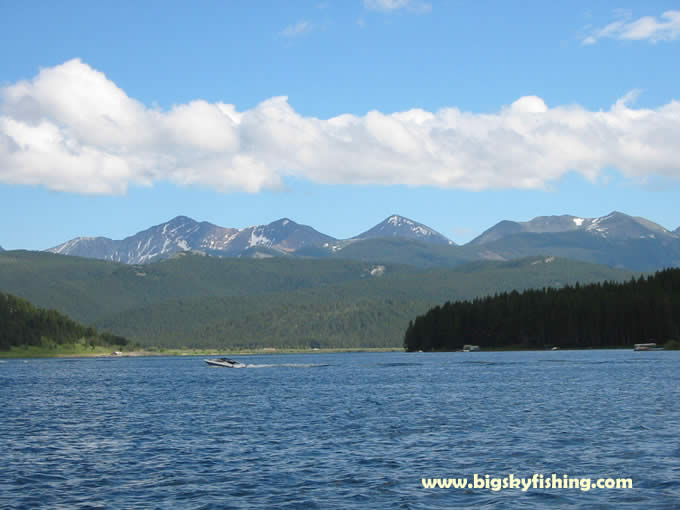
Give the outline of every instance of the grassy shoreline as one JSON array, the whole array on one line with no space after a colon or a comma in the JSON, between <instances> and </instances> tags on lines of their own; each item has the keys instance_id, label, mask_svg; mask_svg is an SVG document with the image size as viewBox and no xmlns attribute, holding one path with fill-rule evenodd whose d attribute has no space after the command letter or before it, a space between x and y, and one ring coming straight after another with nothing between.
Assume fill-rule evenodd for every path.
<instances>
[{"instance_id":1,"label":"grassy shoreline","mask_svg":"<svg viewBox=\"0 0 680 510\"><path fill-rule=\"evenodd\" d=\"M291 354L309 354L355 352L403 352L403 348L399 347L385 348L331 348L309 349L284 348L244 349L177 349L173 348L129 351L120 351L120 354L115 354L112 348L99 347L91 348L84 348L80 345L63 345L55 348L35 347L14 347L8 351L0 351L0 359L25 358L69 358L92 357L114 358L123 357L183 356L225 356L248 355Z\"/></svg>"},{"instance_id":2,"label":"grassy shoreline","mask_svg":"<svg viewBox=\"0 0 680 510\"><path fill-rule=\"evenodd\" d=\"M0 359L31 358L108 358L131 357L184 356L204 356L208 357L229 356L288 354L320 354L358 352L405 352L402 347L369 348L322 348L318 349L286 348L231 349L190 349L156 348L148 350L120 351L120 354L115 354L110 347L83 348L82 344L75 345L63 345L55 348L39 347L15 347L8 351L0 351ZM551 349L532 349L516 347L486 348L478 352L548 351ZM605 349L628 350L633 346L617 346L612 347L573 349L565 348L560 350L598 350ZM431 351L439 353L452 352L458 351Z\"/></svg>"}]
</instances>

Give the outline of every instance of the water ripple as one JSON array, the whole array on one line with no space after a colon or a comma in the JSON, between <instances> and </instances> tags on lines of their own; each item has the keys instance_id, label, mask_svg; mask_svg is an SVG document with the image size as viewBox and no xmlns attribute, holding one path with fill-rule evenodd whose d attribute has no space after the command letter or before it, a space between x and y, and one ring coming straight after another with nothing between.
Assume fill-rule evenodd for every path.
<instances>
[{"instance_id":1,"label":"water ripple","mask_svg":"<svg viewBox=\"0 0 680 510\"><path fill-rule=\"evenodd\" d=\"M680 417L680 356L673 352L634 353L630 351L559 351L549 352L417 354L373 353L247 356L242 359L252 370L210 368L197 358L136 358L100 360L7 360L0 368L0 435L3 439L3 454L0 458L0 508L389 508L420 509L438 507L469 508L674 508L680 500L680 448L676 447ZM421 477L471 477L475 473L494 476L565 473L572 477L632 477L633 490L550 490L422 489Z\"/></svg>"}]
</instances>

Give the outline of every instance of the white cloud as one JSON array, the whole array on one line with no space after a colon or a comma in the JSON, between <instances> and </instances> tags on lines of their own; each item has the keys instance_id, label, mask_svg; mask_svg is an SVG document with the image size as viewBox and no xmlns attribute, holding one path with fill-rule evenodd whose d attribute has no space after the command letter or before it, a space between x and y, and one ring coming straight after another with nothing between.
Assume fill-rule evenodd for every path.
<instances>
[{"instance_id":1,"label":"white cloud","mask_svg":"<svg viewBox=\"0 0 680 510\"><path fill-rule=\"evenodd\" d=\"M432 8L431 4L420 0L364 0L363 4L366 9L390 12L402 9L407 9L412 11L424 13L425 12L430 12Z\"/></svg>"},{"instance_id":2,"label":"white cloud","mask_svg":"<svg viewBox=\"0 0 680 510\"><path fill-rule=\"evenodd\" d=\"M495 113L468 113L452 107L433 112L417 109L389 114L373 110L362 116L344 114L326 120L302 116L292 108L285 97L273 97L248 110L238 111L234 105L196 100L164 111L148 107L131 98L102 73L76 59L59 66L42 70L33 80L20 82L0 89L0 182L42 186L69 192L114 194L125 192L130 185L151 185L160 181L252 192L280 187L284 177L293 176L321 183L429 186L478 190L493 188L542 188L571 170L595 180L607 168L615 167L629 177L644 178L652 174L680 178L677 147L680 142L680 102L674 101L654 109L633 108L634 92L626 96L605 111L589 111L577 105L550 107L537 96L524 96Z\"/></svg>"},{"instance_id":3,"label":"white cloud","mask_svg":"<svg viewBox=\"0 0 680 510\"><path fill-rule=\"evenodd\" d=\"M634 20L629 11L619 11L617 16L621 18L601 28L597 29L583 39L583 44L588 45L595 44L600 38L611 38L625 40L646 40L653 42L675 40L680 38L680 11L669 11L665 12L658 18L651 16L647 16Z\"/></svg>"},{"instance_id":4,"label":"white cloud","mask_svg":"<svg viewBox=\"0 0 680 510\"><path fill-rule=\"evenodd\" d=\"M284 28L279 34L286 37L295 37L303 34L310 31L312 28L312 23L303 20L296 23L297 24L290 25Z\"/></svg>"}]
</instances>

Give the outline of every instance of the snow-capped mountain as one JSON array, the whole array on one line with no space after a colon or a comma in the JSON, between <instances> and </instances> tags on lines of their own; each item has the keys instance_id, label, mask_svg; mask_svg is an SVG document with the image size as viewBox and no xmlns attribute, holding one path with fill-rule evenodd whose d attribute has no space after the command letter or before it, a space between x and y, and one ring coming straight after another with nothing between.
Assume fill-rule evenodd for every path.
<instances>
[{"instance_id":1,"label":"snow-capped mountain","mask_svg":"<svg viewBox=\"0 0 680 510\"><path fill-rule=\"evenodd\" d=\"M268 248L284 253L293 253L304 247L317 247L330 242L335 242L334 238L319 232L309 226L299 224L287 218L283 218L267 225L253 226L242 229L235 235L228 245L222 249L225 255L236 256L243 254L246 250L259 247Z\"/></svg>"},{"instance_id":2,"label":"snow-capped mountain","mask_svg":"<svg viewBox=\"0 0 680 510\"><path fill-rule=\"evenodd\" d=\"M591 235L609 240L671 238L678 238L678 234L670 231L653 222L640 217L634 217L615 211L605 216L596 218L583 218L569 215L555 216L541 216L525 222L517 222L504 220L484 232L468 244L473 245L480 245L490 243L519 233L546 233L583 232Z\"/></svg>"},{"instance_id":3,"label":"snow-capped mountain","mask_svg":"<svg viewBox=\"0 0 680 510\"><path fill-rule=\"evenodd\" d=\"M284 218L268 225L248 227L243 229L225 228L206 222L198 222L185 216L178 216L170 221L153 227L121 240L114 240L103 237L79 237L48 250L54 253L115 261L130 264L146 263L161 258L165 258L179 252L192 251L207 253L219 252L227 256L239 256L249 249L259 247L267 248L283 253L293 252L304 246L317 246L335 239L318 232L312 228Z\"/></svg>"},{"instance_id":4,"label":"snow-capped mountain","mask_svg":"<svg viewBox=\"0 0 680 510\"><path fill-rule=\"evenodd\" d=\"M223 250L238 233L237 229L220 227L207 222L199 222L184 216L178 216L168 222L154 226L122 240L114 240L103 237L79 237L47 250L54 253L115 261L130 264L146 263L160 257L166 257L178 252L193 250Z\"/></svg>"},{"instance_id":5,"label":"snow-capped mountain","mask_svg":"<svg viewBox=\"0 0 680 510\"><path fill-rule=\"evenodd\" d=\"M309 256L328 254L356 241L380 237L398 237L421 240L431 243L452 245L453 243L429 227L400 216L393 215L371 229L350 240L341 241L317 231L309 226L299 224L287 218L283 218L266 225L253 226L241 229L221 227L207 222L198 222L185 216L179 216L166 223L160 224L121 240L115 240L104 237L79 237L47 250L54 253L115 261L130 264L139 264L171 256L179 252L192 251L224 256L267 256L300 253Z\"/></svg>"},{"instance_id":6,"label":"snow-capped mountain","mask_svg":"<svg viewBox=\"0 0 680 510\"><path fill-rule=\"evenodd\" d=\"M598 218L585 218L571 215L538 217L526 222L502 221L466 245L460 247L429 227L399 215L392 215L374 227L352 238L339 240L286 218L268 224L239 229L227 228L181 216L121 240L115 240L103 237L79 237L48 250L54 253L115 261L130 264L147 263L183 252L192 251L210 255L234 257L268 257L280 255L311 257L332 257L416 265L440 265L449 266L472 260L508 260L531 256L556 256L640 270L652 270L664 267L680 266L680 230L670 231L651 221L617 212ZM387 242L374 242L380 238L387 238Z\"/></svg>"},{"instance_id":7,"label":"snow-capped mountain","mask_svg":"<svg viewBox=\"0 0 680 510\"><path fill-rule=\"evenodd\" d=\"M372 228L356 236L356 239L366 239L392 237L396 237L414 240L418 240L433 244L455 245L455 243L436 231L422 224L398 215L392 215Z\"/></svg>"}]
</instances>

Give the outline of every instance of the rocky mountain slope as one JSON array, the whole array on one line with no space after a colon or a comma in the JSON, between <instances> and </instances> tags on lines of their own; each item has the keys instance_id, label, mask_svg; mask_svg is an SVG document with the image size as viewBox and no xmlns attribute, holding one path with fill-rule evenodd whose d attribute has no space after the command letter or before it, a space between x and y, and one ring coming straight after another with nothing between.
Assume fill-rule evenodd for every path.
<instances>
[{"instance_id":1,"label":"rocky mountain slope","mask_svg":"<svg viewBox=\"0 0 680 510\"><path fill-rule=\"evenodd\" d=\"M680 229L671 231L644 218L631 216L616 211L602 217L588 218L568 215L556 216L541 216L525 222L501 221L465 245L459 246L431 228L402 216L392 215L370 229L349 239L339 240L284 217L269 224L238 229L227 228L181 216L121 240L79 237L48 250L55 253L108 260L130 264L140 264L170 257L181 252L195 252L216 256L266 258L276 256L315 258L330 257L431 267L445 267L476 260L505 260L538 255L551 255L645 271L680 265Z\"/></svg>"},{"instance_id":2,"label":"rocky mountain slope","mask_svg":"<svg viewBox=\"0 0 680 510\"><path fill-rule=\"evenodd\" d=\"M320 232L309 226L299 224L287 218L282 218L267 225L253 226L241 229L221 227L207 222L198 222L185 216L179 216L165 223L154 226L122 240L115 240L104 237L78 237L47 250L53 253L99 259L132 264L146 263L185 251L192 251L215 255L236 257L247 256L260 258L278 255L297 254L323 256L338 250L351 242L381 237L396 237L422 241L433 244L453 245L454 243L429 227L400 216L393 215L371 229L350 240L341 241Z\"/></svg>"},{"instance_id":3,"label":"rocky mountain slope","mask_svg":"<svg viewBox=\"0 0 680 510\"><path fill-rule=\"evenodd\" d=\"M282 254L293 252L308 245L319 245L335 239L318 232L310 227L298 224L285 218L263 226L254 226L241 229L221 227L207 222L198 222L185 216L178 216L168 222L154 226L122 240L114 240L103 237L78 237L48 250L53 253L99 259L132 264L146 263L162 258L166 258L179 252L192 251L229 256L239 256L247 250L255 248L266 248Z\"/></svg>"}]
</instances>

